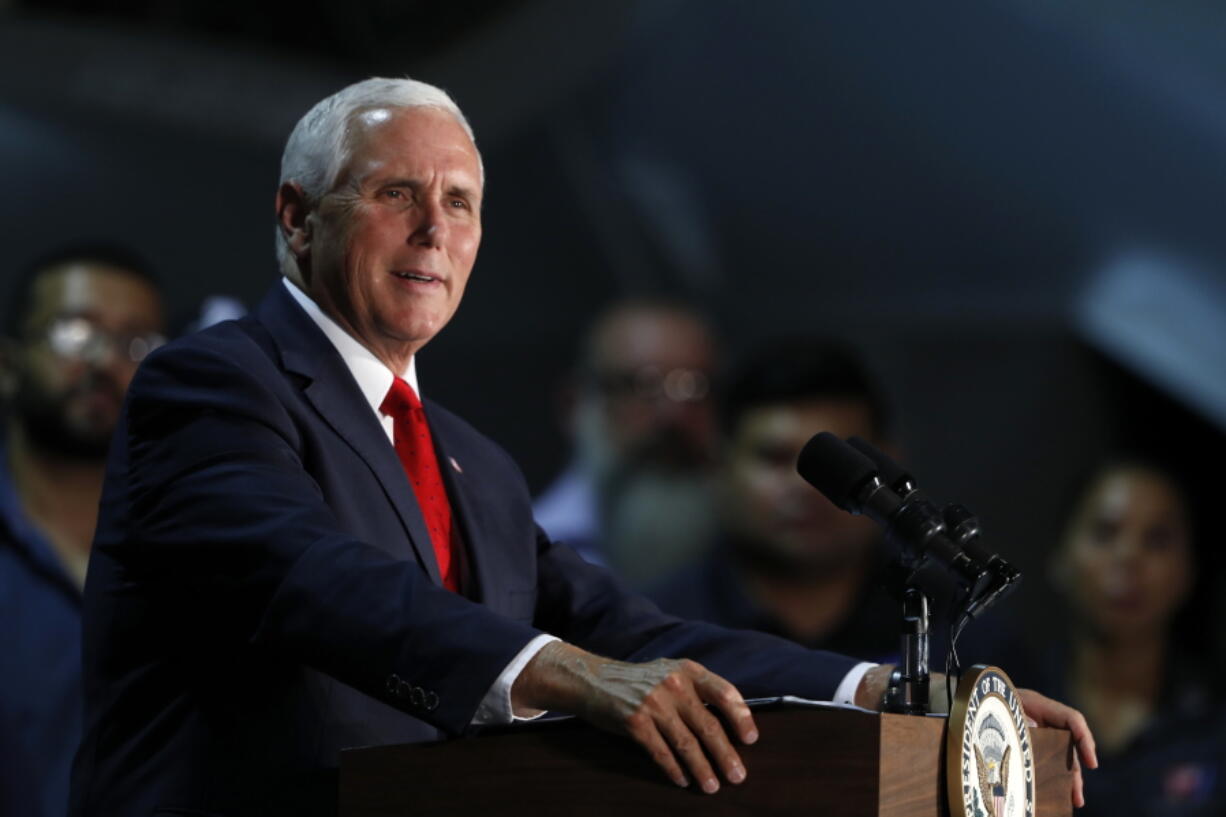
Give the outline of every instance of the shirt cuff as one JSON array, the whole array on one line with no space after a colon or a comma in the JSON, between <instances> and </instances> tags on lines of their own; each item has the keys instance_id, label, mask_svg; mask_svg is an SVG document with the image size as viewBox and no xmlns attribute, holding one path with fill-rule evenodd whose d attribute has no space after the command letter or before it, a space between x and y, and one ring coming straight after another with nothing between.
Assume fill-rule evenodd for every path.
<instances>
[{"instance_id":1,"label":"shirt cuff","mask_svg":"<svg viewBox=\"0 0 1226 817\"><path fill-rule=\"evenodd\" d=\"M511 699L511 691L513 684L529 661L546 645L561 639L547 634L540 634L534 638L519 652L499 675L482 700L470 725L495 725L508 724L514 721L531 720L540 716L543 712L531 717L514 716Z\"/></svg>"},{"instance_id":2,"label":"shirt cuff","mask_svg":"<svg viewBox=\"0 0 1226 817\"><path fill-rule=\"evenodd\" d=\"M861 681L868 670L878 666L878 664L870 662L861 662L852 668L844 677L837 688L832 699L833 703L841 705L855 705L855 695Z\"/></svg>"}]
</instances>

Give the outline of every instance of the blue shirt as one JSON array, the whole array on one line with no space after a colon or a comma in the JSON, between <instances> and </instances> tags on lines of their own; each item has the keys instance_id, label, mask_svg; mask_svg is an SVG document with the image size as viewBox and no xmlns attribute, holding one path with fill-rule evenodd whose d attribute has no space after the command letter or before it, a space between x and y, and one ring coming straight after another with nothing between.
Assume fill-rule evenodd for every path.
<instances>
[{"instance_id":1,"label":"blue shirt","mask_svg":"<svg viewBox=\"0 0 1226 817\"><path fill-rule=\"evenodd\" d=\"M66 813L70 766L80 738L83 714L81 682L81 595L46 539L25 516L8 470L6 453L0 448L0 814L28 817L61 817Z\"/></svg>"}]
</instances>

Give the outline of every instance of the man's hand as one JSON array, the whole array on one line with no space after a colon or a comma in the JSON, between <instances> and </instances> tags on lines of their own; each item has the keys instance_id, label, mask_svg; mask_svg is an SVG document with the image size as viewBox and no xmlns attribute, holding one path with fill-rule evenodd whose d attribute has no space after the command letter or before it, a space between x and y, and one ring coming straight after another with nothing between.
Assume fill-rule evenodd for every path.
<instances>
[{"instance_id":1,"label":"man's hand","mask_svg":"<svg viewBox=\"0 0 1226 817\"><path fill-rule=\"evenodd\" d=\"M862 677L854 695L853 703L862 708L877 711L881 711L883 707L885 694L888 688L892 672L896 667L890 663L869 668Z\"/></svg>"},{"instance_id":2,"label":"man's hand","mask_svg":"<svg viewBox=\"0 0 1226 817\"><path fill-rule=\"evenodd\" d=\"M746 779L745 767L721 723L704 704L718 708L743 744L755 743L759 735L748 706L732 684L693 661L661 659L637 664L602 658L563 642L554 642L541 649L520 674L512 688L512 704L517 712L526 709L545 709L572 713L604 729L627 735L644 747L658 766L679 786L689 785L685 770L709 793L719 790L719 781L707 756L714 760L724 779L735 784Z\"/></svg>"},{"instance_id":3,"label":"man's hand","mask_svg":"<svg viewBox=\"0 0 1226 817\"><path fill-rule=\"evenodd\" d=\"M1053 700L1033 690L1017 689L1018 694L1026 714L1034 725L1061 728L1069 731L1077 751L1074 757L1073 802L1076 807L1083 807L1085 803L1081 765L1091 769L1098 768L1094 738L1083 715L1078 711L1066 705Z\"/></svg>"}]
</instances>

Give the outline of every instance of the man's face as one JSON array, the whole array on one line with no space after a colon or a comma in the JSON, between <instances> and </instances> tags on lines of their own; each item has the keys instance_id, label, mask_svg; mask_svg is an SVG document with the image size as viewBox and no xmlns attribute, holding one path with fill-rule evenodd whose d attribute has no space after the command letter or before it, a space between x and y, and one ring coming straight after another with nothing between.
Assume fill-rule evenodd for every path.
<instances>
[{"instance_id":1,"label":"man's face","mask_svg":"<svg viewBox=\"0 0 1226 817\"><path fill-rule=\"evenodd\" d=\"M650 468L686 472L708 466L715 443L715 422L709 387L714 355L714 343L705 327L689 316L667 310L645 309L628 311L613 318L596 337L593 350L593 381L579 407L579 439L591 458L609 468Z\"/></svg>"},{"instance_id":2,"label":"man's face","mask_svg":"<svg viewBox=\"0 0 1226 817\"><path fill-rule=\"evenodd\" d=\"M819 431L829 431L842 438L855 435L872 440L874 435L868 406L860 400L831 398L795 403L781 403L749 409L741 418L728 441L721 470L722 505L725 521L738 541L763 559L799 570L825 570L861 560L874 540L875 532L871 521L841 511L798 475L795 463L804 445Z\"/></svg>"},{"instance_id":3,"label":"man's face","mask_svg":"<svg viewBox=\"0 0 1226 817\"><path fill-rule=\"evenodd\" d=\"M402 365L450 320L461 300L481 240L481 181L476 148L459 123L447 112L429 108L372 109L358 115L352 128L351 156L338 177L336 186L307 217L310 235L308 289L320 306L382 360Z\"/></svg>"},{"instance_id":4,"label":"man's face","mask_svg":"<svg viewBox=\"0 0 1226 817\"><path fill-rule=\"evenodd\" d=\"M124 394L138 366L129 353L132 344L163 331L163 312L158 294L146 281L120 269L88 263L71 263L44 272L34 284L24 332L14 350L15 393L11 396L17 419L38 449L74 458L103 459L118 418ZM66 352L54 337L57 329L93 336L99 341L80 353Z\"/></svg>"}]
</instances>

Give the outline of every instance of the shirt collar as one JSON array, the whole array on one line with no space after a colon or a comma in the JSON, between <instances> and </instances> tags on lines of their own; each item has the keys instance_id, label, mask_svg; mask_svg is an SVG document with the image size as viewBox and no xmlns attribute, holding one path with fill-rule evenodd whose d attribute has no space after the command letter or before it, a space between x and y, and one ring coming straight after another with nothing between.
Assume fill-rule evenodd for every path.
<instances>
[{"instance_id":1,"label":"shirt collar","mask_svg":"<svg viewBox=\"0 0 1226 817\"><path fill-rule=\"evenodd\" d=\"M289 293L328 338L341 356L367 401L377 414L393 382L394 374L386 365L328 315L304 292L293 282L283 276L282 282ZM404 371L398 375L411 386L420 399L421 395L417 379L414 356Z\"/></svg>"}]
</instances>

